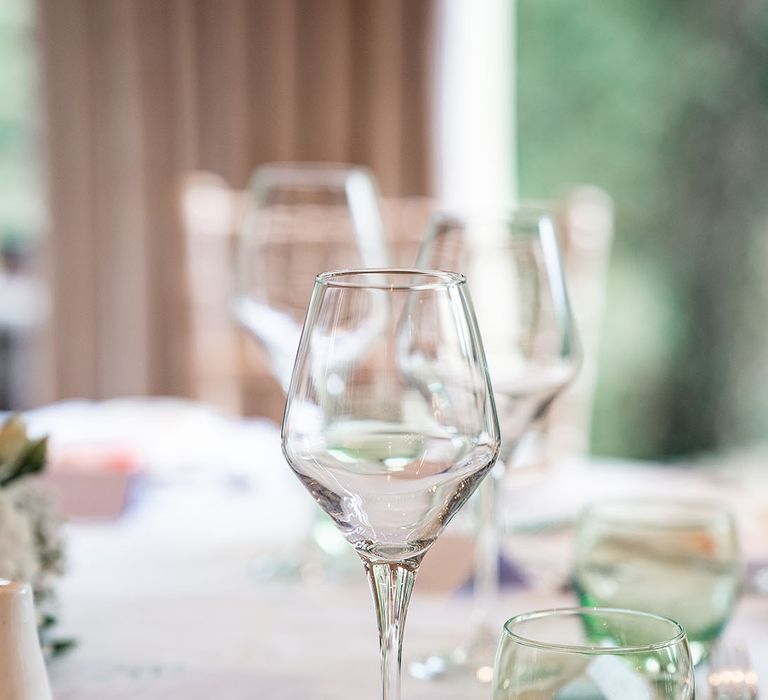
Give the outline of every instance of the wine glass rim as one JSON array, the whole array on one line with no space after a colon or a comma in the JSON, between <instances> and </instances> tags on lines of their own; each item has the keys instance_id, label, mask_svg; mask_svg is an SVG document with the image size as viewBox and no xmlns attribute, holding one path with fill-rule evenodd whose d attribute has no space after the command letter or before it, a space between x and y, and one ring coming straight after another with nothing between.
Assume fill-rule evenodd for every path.
<instances>
[{"instance_id":1,"label":"wine glass rim","mask_svg":"<svg viewBox=\"0 0 768 700\"><path fill-rule=\"evenodd\" d=\"M518 205L492 210L473 208L464 209L453 207L446 207L435 210L429 219L433 224L438 221L446 221L467 222L500 225L527 222L537 222L543 219L555 220L555 210L545 202L524 202Z\"/></svg>"},{"instance_id":2,"label":"wine glass rim","mask_svg":"<svg viewBox=\"0 0 768 700\"><path fill-rule=\"evenodd\" d=\"M504 634L520 644L531 647L555 651L596 655L610 655L635 653L653 651L668 648L682 642L686 637L685 629L680 623L670 618L652 613L622 608L588 607L563 607L535 611L519 614L506 621L503 627ZM516 625L535 620L554 617L588 616L608 615L650 619L667 624L674 630L674 634L665 639L647 644L635 645L600 646L595 644L567 644L537 640L514 631Z\"/></svg>"},{"instance_id":3,"label":"wine glass rim","mask_svg":"<svg viewBox=\"0 0 768 700\"><path fill-rule=\"evenodd\" d=\"M583 521L593 519L619 526L641 525L652 529L667 530L675 528L688 528L718 521L733 521L733 515L728 508L714 500L674 498L658 498L647 496L638 496L597 501L585 507L582 517Z\"/></svg>"},{"instance_id":4,"label":"wine glass rim","mask_svg":"<svg viewBox=\"0 0 768 700\"><path fill-rule=\"evenodd\" d=\"M332 161L273 161L260 164L252 173L252 179L260 178L268 174L290 178L289 183L301 185L304 179L315 183L316 178L321 175L338 178L339 182L343 182L349 177L356 173L361 173L372 178L371 171L363 165L351 163Z\"/></svg>"},{"instance_id":5,"label":"wine glass rim","mask_svg":"<svg viewBox=\"0 0 768 700\"><path fill-rule=\"evenodd\" d=\"M316 283L324 287L420 291L442 289L465 284L467 280L463 274L451 271L402 268L371 268L369 269L348 269L323 272L316 276ZM377 280L376 276L384 278Z\"/></svg>"},{"instance_id":6,"label":"wine glass rim","mask_svg":"<svg viewBox=\"0 0 768 700\"><path fill-rule=\"evenodd\" d=\"M359 164L340 161L323 161L302 160L298 161L271 161L265 162L259 165L255 170L269 169L273 168L283 170L302 169L320 169L343 170L367 170L365 166Z\"/></svg>"}]
</instances>

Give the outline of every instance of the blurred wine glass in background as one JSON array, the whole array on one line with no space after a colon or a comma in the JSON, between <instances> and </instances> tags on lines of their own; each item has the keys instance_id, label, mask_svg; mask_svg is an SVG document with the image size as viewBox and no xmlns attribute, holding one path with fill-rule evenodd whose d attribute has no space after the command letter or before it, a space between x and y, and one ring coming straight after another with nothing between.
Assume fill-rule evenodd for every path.
<instances>
[{"instance_id":1,"label":"blurred wine glass in background","mask_svg":"<svg viewBox=\"0 0 768 700\"><path fill-rule=\"evenodd\" d=\"M264 347L272 373L286 393L314 277L321 272L332 269L387 267L389 260L383 230L376 182L369 171L359 166L327 163L286 163L268 163L257 168L252 177L241 231L236 264L236 291L232 310L238 322Z\"/></svg>"},{"instance_id":2,"label":"blurred wine glass in background","mask_svg":"<svg viewBox=\"0 0 768 700\"><path fill-rule=\"evenodd\" d=\"M694 663L702 661L727 624L740 592L743 570L736 526L732 515L723 505L709 502L648 499L621 499L593 504L584 511L579 523L574 576L574 581L582 606L623 607L673 617L686 627Z\"/></svg>"},{"instance_id":3,"label":"blurred wine glass in background","mask_svg":"<svg viewBox=\"0 0 768 700\"><path fill-rule=\"evenodd\" d=\"M330 269L386 267L390 259L384 235L377 184L372 173L360 166L317 162L264 164L254 171L248 191L236 255L233 313L238 322L264 351L269 369L283 391L287 391L315 275ZM300 550L263 558L255 569L260 578L285 577L311 578L345 571L345 543L328 519L318 512L313 521L311 539L303 543Z\"/></svg>"},{"instance_id":4,"label":"blurred wine glass in background","mask_svg":"<svg viewBox=\"0 0 768 700\"><path fill-rule=\"evenodd\" d=\"M494 610L499 588L500 525L498 507L498 483L526 429L546 416L549 406L577 372L580 357L561 264L554 218L544 209L521 208L500 216L463 216L440 212L433 218L418 257L418 267L456 270L465 274L471 284L497 406L502 439L501 454L494 478L488 479L479 491L474 581L475 625L467 645L443 654L437 654L411 665L411 672L419 678L430 679L457 673L490 683L497 635Z\"/></svg>"}]
</instances>

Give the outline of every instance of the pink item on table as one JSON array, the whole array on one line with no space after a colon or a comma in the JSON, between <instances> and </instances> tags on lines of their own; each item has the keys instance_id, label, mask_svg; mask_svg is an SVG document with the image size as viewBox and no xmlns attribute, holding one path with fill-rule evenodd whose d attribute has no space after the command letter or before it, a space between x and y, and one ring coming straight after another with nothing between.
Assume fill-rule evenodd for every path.
<instances>
[{"instance_id":1,"label":"pink item on table","mask_svg":"<svg viewBox=\"0 0 768 700\"><path fill-rule=\"evenodd\" d=\"M86 446L70 446L51 451L48 467L42 478L42 485L51 495L63 516L69 519L113 519L119 517L126 507L129 484L133 476L139 471L140 459L138 452L130 447L121 445L90 445Z\"/></svg>"}]
</instances>

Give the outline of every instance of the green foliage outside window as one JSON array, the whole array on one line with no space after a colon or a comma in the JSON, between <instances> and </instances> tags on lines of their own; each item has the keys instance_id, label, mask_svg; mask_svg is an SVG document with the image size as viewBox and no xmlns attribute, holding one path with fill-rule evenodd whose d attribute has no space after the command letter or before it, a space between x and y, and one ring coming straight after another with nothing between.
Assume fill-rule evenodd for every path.
<instances>
[{"instance_id":1,"label":"green foliage outside window","mask_svg":"<svg viewBox=\"0 0 768 700\"><path fill-rule=\"evenodd\" d=\"M42 226L44 209L42 205L38 166L39 158L36 129L38 122L38 90L33 9L31 0L4 0L0 5L0 248L6 250L36 235Z\"/></svg>"},{"instance_id":2,"label":"green foliage outside window","mask_svg":"<svg viewBox=\"0 0 768 700\"><path fill-rule=\"evenodd\" d=\"M713 0L586 0L518 0L518 104L520 172L523 197L551 197L570 183L588 182L606 189L616 202L616 239L610 273L593 431L595 453L640 458L668 458L731 447L768 437L768 177L768 4L755 0L729 4Z\"/></svg>"}]
</instances>

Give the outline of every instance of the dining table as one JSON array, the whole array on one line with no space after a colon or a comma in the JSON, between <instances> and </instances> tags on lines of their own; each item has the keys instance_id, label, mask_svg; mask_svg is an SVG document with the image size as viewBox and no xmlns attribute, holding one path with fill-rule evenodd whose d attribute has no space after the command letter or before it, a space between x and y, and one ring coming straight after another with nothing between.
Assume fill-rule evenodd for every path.
<instances>
[{"instance_id":1,"label":"dining table","mask_svg":"<svg viewBox=\"0 0 768 700\"><path fill-rule=\"evenodd\" d=\"M31 434L49 434L52 463L69 454L68 467L52 468L51 494L65 503L89 484L70 476L71 462L85 448L130 455L131 468L122 470L114 484L120 495L110 513L94 506L89 516L87 491L76 495L87 503L63 525L68 569L57 585L59 620L56 633L77 643L71 650L49 661L49 675L55 700L212 700L346 700L377 696L379 686L378 647L372 602L362 567L352 552L331 539L311 499L283 460L278 426L265 420L225 415L208 406L186 400L133 398L99 402L68 400L26 414ZM573 553L574 525L581 509L594 499L639 494L716 499L731 507L737 518L749 577L724 636L747 644L756 671L768 689L768 595L756 583L763 564L768 568L768 494L762 450L669 465L574 456L553 463L504 492L503 549L506 579L494 611L500 633L503 620L524 611L577 604L569 579ZM471 507L449 527L425 560L412 597L403 650L403 697L413 700L490 698L491 684L455 676L420 681L409 673L411 662L467 642L473 627ZM697 698L709 698L704 670L697 681ZM286 567L268 568L276 560Z\"/></svg>"}]
</instances>

